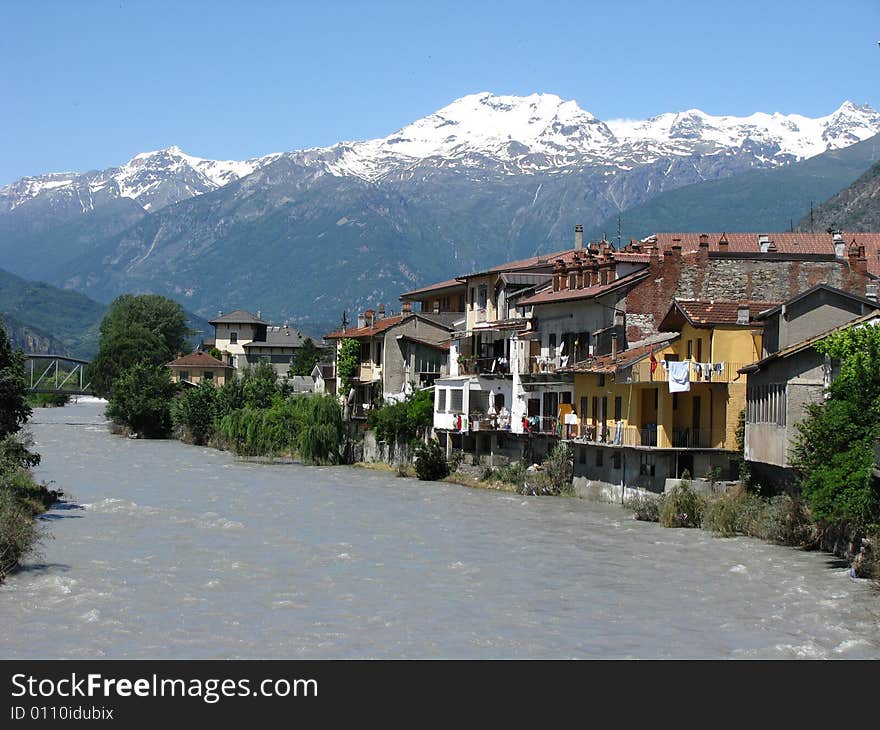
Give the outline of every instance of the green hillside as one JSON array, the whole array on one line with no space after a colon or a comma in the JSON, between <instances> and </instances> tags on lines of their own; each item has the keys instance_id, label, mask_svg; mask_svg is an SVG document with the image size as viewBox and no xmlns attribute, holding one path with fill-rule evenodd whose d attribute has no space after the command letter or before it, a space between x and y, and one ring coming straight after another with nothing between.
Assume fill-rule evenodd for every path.
<instances>
[{"instance_id":1,"label":"green hillside","mask_svg":"<svg viewBox=\"0 0 880 730\"><path fill-rule=\"evenodd\" d=\"M97 351L98 327L107 307L73 290L60 289L44 283L28 281L0 269L0 314L21 329L26 329L35 335L47 339L52 343L62 342L67 354L88 358Z\"/></svg>"},{"instance_id":2,"label":"green hillside","mask_svg":"<svg viewBox=\"0 0 880 730\"><path fill-rule=\"evenodd\" d=\"M823 201L850 184L880 159L880 135L847 148L828 152L807 160L776 169L750 171L726 179L701 182L663 193L642 204L623 211L621 218L621 240L625 244L632 239L642 238L656 231L698 232L703 231L784 231L800 220L812 201ZM616 242L618 221L616 214L588 233L591 240L598 240L606 233L609 241Z\"/></svg>"},{"instance_id":3,"label":"green hillside","mask_svg":"<svg viewBox=\"0 0 880 730\"><path fill-rule=\"evenodd\" d=\"M100 324L108 307L70 289L62 289L40 282L29 281L0 269L0 314L15 346L30 351L62 354L89 359L97 352ZM213 336L213 329L207 321L186 311L189 327L196 331L190 340L195 346L202 338Z\"/></svg>"},{"instance_id":4,"label":"green hillside","mask_svg":"<svg viewBox=\"0 0 880 730\"><path fill-rule=\"evenodd\" d=\"M873 166L853 183L814 209L812 219L808 213L797 224L798 230L809 230L811 225L819 231L831 228L856 232L869 232L880 231L880 162Z\"/></svg>"}]
</instances>

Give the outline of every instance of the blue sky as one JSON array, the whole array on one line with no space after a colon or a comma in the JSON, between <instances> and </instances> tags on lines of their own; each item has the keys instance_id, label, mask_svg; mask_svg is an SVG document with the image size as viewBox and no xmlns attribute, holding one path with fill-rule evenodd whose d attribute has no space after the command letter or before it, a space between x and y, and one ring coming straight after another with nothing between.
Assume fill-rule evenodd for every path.
<instances>
[{"instance_id":1,"label":"blue sky","mask_svg":"<svg viewBox=\"0 0 880 730\"><path fill-rule=\"evenodd\" d=\"M209 158L236 159L353 139L381 137L465 94L483 91L511 94L550 92L569 98L602 119L635 118L696 107L713 114L746 114L759 111L825 115L847 98L880 108L880 1L839 2L707 2L473 1L271 2L173 2L5 0L0 5L0 44L5 70L0 76L0 184L47 171L98 169L122 163L138 152L177 144L191 154Z\"/></svg>"}]
</instances>

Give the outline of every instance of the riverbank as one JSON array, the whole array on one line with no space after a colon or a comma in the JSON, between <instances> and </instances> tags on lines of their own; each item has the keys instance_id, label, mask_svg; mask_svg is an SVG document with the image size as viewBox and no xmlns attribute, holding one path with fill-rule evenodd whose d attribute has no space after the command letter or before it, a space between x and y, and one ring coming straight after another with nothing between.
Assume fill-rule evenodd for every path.
<instances>
[{"instance_id":1,"label":"riverbank","mask_svg":"<svg viewBox=\"0 0 880 730\"><path fill-rule=\"evenodd\" d=\"M7 459L0 458L0 583L28 556L33 554L43 537L43 533L37 525L35 519L39 515L47 511L64 493L60 490L50 490L47 486L36 481L28 469Z\"/></svg>"},{"instance_id":2,"label":"riverbank","mask_svg":"<svg viewBox=\"0 0 880 730\"><path fill-rule=\"evenodd\" d=\"M479 477L456 470L439 481L444 483L455 484L471 488L512 493L517 493L516 486L497 479L485 480ZM418 478L412 465L408 463L392 466L385 462L354 462L351 467L394 474L398 477L416 479Z\"/></svg>"}]
</instances>

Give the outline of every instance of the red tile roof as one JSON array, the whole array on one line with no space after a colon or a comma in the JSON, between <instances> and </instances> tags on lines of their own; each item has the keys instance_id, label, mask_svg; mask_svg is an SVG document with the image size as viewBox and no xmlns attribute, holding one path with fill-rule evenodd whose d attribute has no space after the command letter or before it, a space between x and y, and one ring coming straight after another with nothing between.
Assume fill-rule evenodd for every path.
<instances>
[{"instance_id":1,"label":"red tile roof","mask_svg":"<svg viewBox=\"0 0 880 730\"><path fill-rule=\"evenodd\" d=\"M595 357L565 369L566 372L583 373L614 373L620 368L626 368L649 356L652 351L658 352L680 336L676 333L675 335L643 345L625 350L618 353L616 360L609 354Z\"/></svg>"},{"instance_id":2,"label":"red tile roof","mask_svg":"<svg viewBox=\"0 0 880 730\"><path fill-rule=\"evenodd\" d=\"M203 351L197 351L181 357L166 364L167 367L191 367L214 368L222 368L233 369L232 367Z\"/></svg>"},{"instance_id":3,"label":"red tile roof","mask_svg":"<svg viewBox=\"0 0 880 730\"><path fill-rule=\"evenodd\" d=\"M558 291L545 291L523 299L517 303L524 306L579 300L598 297L619 288L636 283L648 275L647 271L640 270L615 280L607 284L577 289L562 289Z\"/></svg>"},{"instance_id":4,"label":"red tile roof","mask_svg":"<svg viewBox=\"0 0 880 730\"><path fill-rule=\"evenodd\" d=\"M380 333L402 322L405 316L411 316L402 314L386 317L374 322L371 326L349 328L346 330L338 330L330 333L324 336L325 340L333 339L352 338L370 337Z\"/></svg>"},{"instance_id":5,"label":"red tile roof","mask_svg":"<svg viewBox=\"0 0 880 730\"><path fill-rule=\"evenodd\" d=\"M673 306L677 306L692 324L697 325L737 324L738 318L738 311L741 306L749 306L749 319L752 320L761 312L779 304L777 301L716 301L675 299ZM750 322L750 326L754 326L754 322Z\"/></svg>"},{"instance_id":6,"label":"red tile roof","mask_svg":"<svg viewBox=\"0 0 880 730\"><path fill-rule=\"evenodd\" d=\"M682 248L682 254L698 250L701 235L708 236L708 250L714 252L726 250L731 253L761 253L760 236L767 236L772 243L776 253L789 254L822 254L834 256L835 246L832 234L827 233L773 232L762 233L752 232L705 233L665 232L653 234L640 242L643 246L654 240L661 252L669 251L677 239ZM864 246L868 262L868 271L873 274L880 274L880 233L858 233L845 231L840 234L845 245L844 256L848 255L849 248L854 240L857 246ZM726 248L721 244L725 239L727 243Z\"/></svg>"}]
</instances>

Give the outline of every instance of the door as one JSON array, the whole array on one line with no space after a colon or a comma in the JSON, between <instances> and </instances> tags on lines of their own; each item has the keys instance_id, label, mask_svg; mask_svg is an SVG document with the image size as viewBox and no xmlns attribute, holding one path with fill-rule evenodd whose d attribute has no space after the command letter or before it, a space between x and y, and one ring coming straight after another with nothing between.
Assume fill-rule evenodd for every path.
<instances>
[{"instance_id":1,"label":"door","mask_svg":"<svg viewBox=\"0 0 880 730\"><path fill-rule=\"evenodd\" d=\"M691 445L695 447L701 447L701 434L700 429L701 421L700 417L701 413L701 396L694 396L692 399L693 406L692 427L692 434Z\"/></svg>"}]
</instances>

